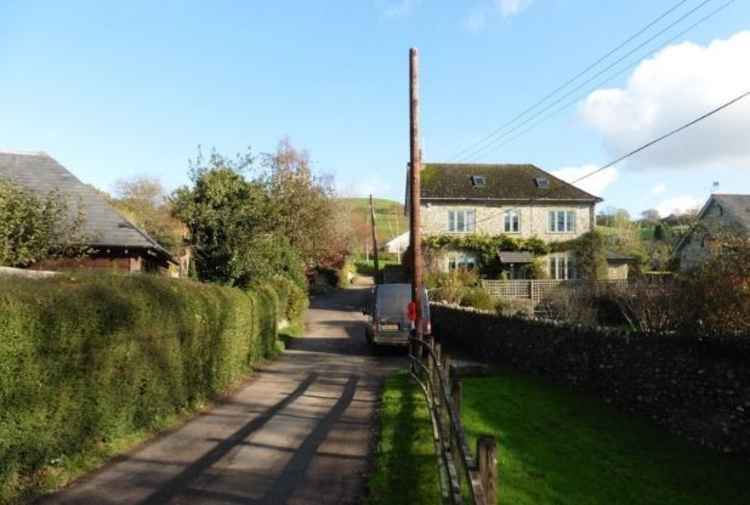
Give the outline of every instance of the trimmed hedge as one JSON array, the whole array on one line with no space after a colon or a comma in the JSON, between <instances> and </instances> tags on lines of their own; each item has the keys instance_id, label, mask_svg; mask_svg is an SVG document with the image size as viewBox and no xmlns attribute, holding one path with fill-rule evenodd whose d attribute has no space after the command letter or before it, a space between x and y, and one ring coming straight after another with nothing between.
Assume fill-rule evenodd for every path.
<instances>
[{"instance_id":1,"label":"trimmed hedge","mask_svg":"<svg viewBox=\"0 0 750 505\"><path fill-rule=\"evenodd\" d=\"M289 278L284 276L276 276L270 281L278 298L280 310L280 321L294 322L299 320L308 308L309 300L306 292L302 289L293 281Z\"/></svg>"},{"instance_id":2,"label":"trimmed hedge","mask_svg":"<svg viewBox=\"0 0 750 505\"><path fill-rule=\"evenodd\" d=\"M0 504L30 486L41 470L67 459L79 457L115 440L163 427L166 419L195 409L246 375L255 363L275 353L278 319L302 316L297 292L287 286L280 298L274 285L245 290L149 276L77 275L40 280L0 277L0 470Z\"/></svg>"}]
</instances>

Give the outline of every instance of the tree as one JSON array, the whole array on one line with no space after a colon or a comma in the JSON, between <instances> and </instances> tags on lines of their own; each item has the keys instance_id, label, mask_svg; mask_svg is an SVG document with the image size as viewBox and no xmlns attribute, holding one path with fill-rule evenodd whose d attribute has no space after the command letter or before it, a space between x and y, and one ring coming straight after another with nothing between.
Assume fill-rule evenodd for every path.
<instances>
[{"instance_id":1,"label":"tree","mask_svg":"<svg viewBox=\"0 0 750 505\"><path fill-rule=\"evenodd\" d=\"M596 222L598 226L603 226L612 227L620 225L627 222L629 223L631 220L629 212L626 210L613 207L607 207L604 211L599 213L596 217Z\"/></svg>"},{"instance_id":2,"label":"tree","mask_svg":"<svg viewBox=\"0 0 750 505\"><path fill-rule=\"evenodd\" d=\"M750 335L750 320L747 316L750 312L750 240L745 232L722 231L712 236L711 247L712 253L700 268L683 274L680 280L683 302L681 320L685 330L697 333L732 335L733 334Z\"/></svg>"},{"instance_id":3,"label":"tree","mask_svg":"<svg viewBox=\"0 0 750 505\"><path fill-rule=\"evenodd\" d=\"M660 218L659 212L655 209L648 209L641 212L641 220L646 223L657 223Z\"/></svg>"},{"instance_id":4,"label":"tree","mask_svg":"<svg viewBox=\"0 0 750 505\"><path fill-rule=\"evenodd\" d=\"M0 179L0 265L19 267L26 267L43 260L65 257L79 257L87 251L86 243L90 241L83 231L85 217L80 209L73 208L60 194L54 192L44 196L38 195Z\"/></svg>"},{"instance_id":5,"label":"tree","mask_svg":"<svg viewBox=\"0 0 750 505\"><path fill-rule=\"evenodd\" d=\"M315 176L312 171L308 152L294 148L288 138L284 138L279 143L275 152L263 155L263 166L267 169L266 182L274 208L274 228L276 232L288 238L291 245L297 249L308 267L319 265L332 256L337 256L342 249L346 250L346 238L336 235L334 193L332 181L329 177Z\"/></svg>"},{"instance_id":6,"label":"tree","mask_svg":"<svg viewBox=\"0 0 750 505\"><path fill-rule=\"evenodd\" d=\"M654 233L653 237L654 241L665 241L666 239L666 233L664 228L664 224L658 223L654 228Z\"/></svg>"},{"instance_id":7,"label":"tree","mask_svg":"<svg viewBox=\"0 0 750 505\"><path fill-rule=\"evenodd\" d=\"M173 212L189 229L189 242L193 247L196 259L195 265L198 276L201 280L246 287L253 283L281 274L285 275L303 287L305 283L303 266L297 251L277 226L279 219L267 187L262 180L249 180L241 173L253 164L249 154L236 160L230 160L213 152L206 160L199 151L199 156L191 164L192 187L180 187L171 198Z\"/></svg>"},{"instance_id":8,"label":"tree","mask_svg":"<svg viewBox=\"0 0 750 505\"><path fill-rule=\"evenodd\" d=\"M660 281L638 281L625 288L613 289L612 294L624 316L634 328L647 332L676 334L684 337L710 335L727 336L750 335L750 321L747 316L750 312L750 241L745 234L722 232L712 240L712 253L700 268L678 274L675 279L667 277Z\"/></svg>"},{"instance_id":9,"label":"tree","mask_svg":"<svg viewBox=\"0 0 750 505\"><path fill-rule=\"evenodd\" d=\"M589 280L606 280L608 277L608 266L606 254L606 240L604 235L598 231L594 230L583 235L575 240L573 244L573 250L575 255L576 269L581 278Z\"/></svg>"},{"instance_id":10,"label":"tree","mask_svg":"<svg viewBox=\"0 0 750 505\"><path fill-rule=\"evenodd\" d=\"M185 232L184 227L172 214L170 204L162 185L157 179L145 177L137 177L129 179L121 179L116 182L115 187L114 197L110 197L110 203L127 218L137 226L145 231L155 240L169 251L176 253L182 243L182 238Z\"/></svg>"}]
</instances>

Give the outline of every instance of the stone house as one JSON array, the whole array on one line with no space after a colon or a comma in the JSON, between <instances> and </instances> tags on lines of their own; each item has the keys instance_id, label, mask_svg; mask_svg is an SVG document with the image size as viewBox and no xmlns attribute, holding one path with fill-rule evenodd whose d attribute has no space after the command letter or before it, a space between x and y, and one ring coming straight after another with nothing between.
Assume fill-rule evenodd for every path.
<instances>
[{"instance_id":1,"label":"stone house","mask_svg":"<svg viewBox=\"0 0 750 505\"><path fill-rule=\"evenodd\" d=\"M32 269L45 270L91 269L130 272L150 272L168 274L170 269L174 271L177 263L171 254L145 232L131 223L110 206L106 197L94 188L83 183L58 162L45 153L0 152L0 177L28 190L44 195L57 191L67 201L73 211L81 211L84 218L83 232L87 239L90 252L85 258L41 261L33 265Z\"/></svg>"},{"instance_id":2,"label":"stone house","mask_svg":"<svg viewBox=\"0 0 750 505\"><path fill-rule=\"evenodd\" d=\"M423 236L447 235L457 237L474 235L493 236L504 235L511 238L526 239L536 238L548 244L572 240L592 230L595 225L595 207L602 199L578 188L533 165L525 164L467 164L425 163L421 173L421 227ZM537 260L541 261L550 278L563 280L576 278L575 260L569 251L552 253L537 259L530 251L500 251L496 254L508 278L524 278L524 267ZM474 269L480 262L475 252L459 248L446 247L427 259L431 267L443 271L459 268ZM627 257L609 254L607 258L613 278L627 278ZM406 208L409 209L409 190L407 177Z\"/></svg>"},{"instance_id":3,"label":"stone house","mask_svg":"<svg viewBox=\"0 0 750 505\"><path fill-rule=\"evenodd\" d=\"M697 217L697 222L675 247L674 255L679 261L680 269L684 271L698 267L711 255L714 248L714 239L718 234L727 233L750 235L750 195L744 194L712 194L702 208Z\"/></svg>"}]
</instances>

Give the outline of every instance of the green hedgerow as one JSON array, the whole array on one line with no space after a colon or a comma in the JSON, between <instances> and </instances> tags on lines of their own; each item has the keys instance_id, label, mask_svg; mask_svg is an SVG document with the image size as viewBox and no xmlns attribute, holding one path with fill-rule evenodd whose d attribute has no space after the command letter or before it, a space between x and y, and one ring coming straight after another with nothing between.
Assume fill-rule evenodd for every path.
<instances>
[{"instance_id":1,"label":"green hedgerow","mask_svg":"<svg viewBox=\"0 0 750 505\"><path fill-rule=\"evenodd\" d=\"M20 497L35 485L35 479L56 462L99 454L101 446L142 433L163 428L164 420L195 409L245 376L257 362L275 353L277 321L283 311L286 317L299 317L305 306L292 282L280 281L245 290L145 275L84 274L37 280L0 276L0 462L0 504ZM283 283L285 306L280 306L279 295Z\"/></svg>"}]
</instances>

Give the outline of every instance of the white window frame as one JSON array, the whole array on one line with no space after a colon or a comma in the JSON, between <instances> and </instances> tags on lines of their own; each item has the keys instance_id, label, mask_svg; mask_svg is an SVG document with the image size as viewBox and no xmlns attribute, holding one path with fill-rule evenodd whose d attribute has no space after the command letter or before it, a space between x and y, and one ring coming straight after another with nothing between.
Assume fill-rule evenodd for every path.
<instances>
[{"instance_id":1,"label":"white window frame","mask_svg":"<svg viewBox=\"0 0 750 505\"><path fill-rule=\"evenodd\" d=\"M453 209L448 211L448 233L474 233L476 229L476 211L473 209Z\"/></svg>"},{"instance_id":2,"label":"white window frame","mask_svg":"<svg viewBox=\"0 0 750 505\"><path fill-rule=\"evenodd\" d=\"M548 232L553 233L575 233L577 228L577 211L565 210L548 210L547 224Z\"/></svg>"},{"instance_id":3,"label":"white window frame","mask_svg":"<svg viewBox=\"0 0 750 505\"><path fill-rule=\"evenodd\" d=\"M466 254L457 254L451 254L448 258L448 271L461 270L473 270L477 268L477 261L475 257Z\"/></svg>"},{"instance_id":4,"label":"white window frame","mask_svg":"<svg viewBox=\"0 0 750 505\"><path fill-rule=\"evenodd\" d=\"M575 268L575 263L572 256L561 254L557 254L548 256L548 271L551 279L556 280L572 280L577 278L577 274Z\"/></svg>"},{"instance_id":5,"label":"white window frame","mask_svg":"<svg viewBox=\"0 0 750 505\"><path fill-rule=\"evenodd\" d=\"M520 212L514 209L507 209L503 214L503 227L504 233L516 234L521 232L521 219Z\"/></svg>"}]
</instances>

